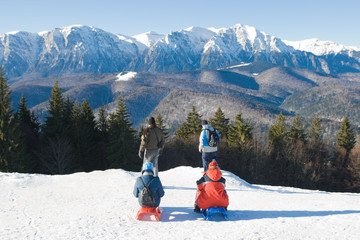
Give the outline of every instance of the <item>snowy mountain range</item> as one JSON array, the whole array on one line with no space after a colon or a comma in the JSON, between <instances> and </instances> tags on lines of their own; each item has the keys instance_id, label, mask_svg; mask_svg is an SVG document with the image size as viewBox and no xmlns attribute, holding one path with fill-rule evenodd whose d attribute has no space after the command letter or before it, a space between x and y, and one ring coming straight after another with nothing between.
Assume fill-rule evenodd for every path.
<instances>
[{"instance_id":1,"label":"snowy mountain range","mask_svg":"<svg viewBox=\"0 0 360 240\"><path fill-rule=\"evenodd\" d=\"M158 222L146 215L143 222L135 220L135 215L139 207L137 199L131 194L139 172L130 172L120 169L54 176L34 174L0 173L0 240L25 239L101 239L105 240L116 239L207 239L280 239L285 240L310 239L354 240L359 238L360 222L359 193L335 193L278 186L252 185L228 171L223 171L223 176L226 180L226 188L229 196L228 221L219 216L214 215L212 220L204 221L201 214L193 213L193 207L197 180L202 176L200 167L196 168L182 166L165 171L160 170L159 174L165 193L161 201L162 219Z\"/></svg>"},{"instance_id":2,"label":"snowy mountain range","mask_svg":"<svg viewBox=\"0 0 360 240\"><path fill-rule=\"evenodd\" d=\"M193 105L204 118L212 118L219 106L231 122L240 110L244 118L249 120L264 134L281 111L291 121L292 116L299 114L309 123L317 115L324 120L327 136L332 137L336 135L338 124L345 115L356 126L360 126L360 51L356 48L318 40L309 40L298 42L285 41L248 26L238 25L221 29L193 27L163 35L152 32L145 33L131 37L107 32L97 28L79 25L75 25L38 33L14 32L0 35L0 63L9 81L15 109L22 95L26 97L28 105L43 122L48 114L48 101L54 82L58 79L64 95L81 102L86 98L96 113L103 104L108 112L114 111L119 95L123 96L129 111L134 127L138 127L150 116L162 115L172 134L184 120Z\"/></svg>"},{"instance_id":3,"label":"snowy mountain range","mask_svg":"<svg viewBox=\"0 0 360 240\"><path fill-rule=\"evenodd\" d=\"M193 27L163 35L153 32L149 32L130 37L119 34L110 33L94 27L75 25L38 33L32 33L19 31L0 34L0 63L7 78L11 80L21 77L33 77L60 76L76 73L109 73L125 71L146 72L177 72L201 69L216 69L244 63L263 61L282 66L302 68L332 74L360 71L360 50L356 48L343 46L332 42L316 40L308 40L297 42L284 41L278 38L267 34L252 27L238 24L232 27L220 29Z\"/></svg>"}]
</instances>

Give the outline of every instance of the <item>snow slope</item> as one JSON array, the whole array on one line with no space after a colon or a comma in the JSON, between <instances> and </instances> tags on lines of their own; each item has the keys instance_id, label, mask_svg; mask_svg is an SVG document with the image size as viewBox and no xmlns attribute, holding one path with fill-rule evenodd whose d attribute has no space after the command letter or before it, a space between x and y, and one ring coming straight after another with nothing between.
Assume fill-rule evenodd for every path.
<instances>
[{"instance_id":1,"label":"snow slope","mask_svg":"<svg viewBox=\"0 0 360 240\"><path fill-rule=\"evenodd\" d=\"M201 175L201 168L180 167L158 173L165 188L165 194L161 206L163 213L162 222L148 221L137 221L134 217L139 204L132 194L133 186L139 173L121 170L112 170L57 176L0 173L0 239L160 239L359 239L360 225L360 194L322 192L283 187L251 185L229 172L224 171L230 202L228 213L230 220L225 222L218 216L211 221L204 221L201 215L193 212L193 204L196 186L195 182Z\"/></svg>"}]
</instances>

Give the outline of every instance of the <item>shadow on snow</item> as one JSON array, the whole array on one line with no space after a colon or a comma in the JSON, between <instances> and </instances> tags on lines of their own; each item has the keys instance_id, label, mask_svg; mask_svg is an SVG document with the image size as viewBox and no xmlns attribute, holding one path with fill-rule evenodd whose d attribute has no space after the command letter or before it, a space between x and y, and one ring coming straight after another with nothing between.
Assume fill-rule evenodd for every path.
<instances>
[{"instance_id":1,"label":"shadow on snow","mask_svg":"<svg viewBox=\"0 0 360 240\"><path fill-rule=\"evenodd\" d=\"M336 215L356 214L360 214L360 210L329 211L293 211L289 210L283 211L273 211L275 210L268 211L260 210L262 211L250 210L233 210L229 209L228 213L229 221L238 221L245 220L264 219L287 218L313 217L320 217ZM203 217L202 214L193 212L193 208L185 207L161 207L162 211L162 222L171 222L192 221L201 219L202 221ZM223 217L214 215L212 221L225 221Z\"/></svg>"},{"instance_id":2,"label":"shadow on snow","mask_svg":"<svg viewBox=\"0 0 360 240\"><path fill-rule=\"evenodd\" d=\"M276 211L272 210L268 211L244 210L228 210L229 219L234 221L245 220L262 219L285 218L311 217L321 217L335 215L356 214L360 214L360 210L354 210L332 211L308 211L292 210Z\"/></svg>"}]
</instances>

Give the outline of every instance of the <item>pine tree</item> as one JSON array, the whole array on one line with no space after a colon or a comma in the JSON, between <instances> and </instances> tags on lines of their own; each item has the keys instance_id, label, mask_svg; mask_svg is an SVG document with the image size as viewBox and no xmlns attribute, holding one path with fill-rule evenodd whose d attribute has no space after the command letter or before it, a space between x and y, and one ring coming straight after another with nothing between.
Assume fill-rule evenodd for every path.
<instances>
[{"instance_id":1,"label":"pine tree","mask_svg":"<svg viewBox=\"0 0 360 240\"><path fill-rule=\"evenodd\" d=\"M46 137L51 137L49 138L55 137L59 138L63 137L66 124L63 122L64 116L63 118L64 107L65 105L61 90L61 89L58 84L58 80L56 80L50 96L49 103L49 114L50 114L46 119L45 126L44 124L43 131Z\"/></svg>"},{"instance_id":2,"label":"pine tree","mask_svg":"<svg viewBox=\"0 0 360 240\"><path fill-rule=\"evenodd\" d=\"M229 124L229 119L225 117L225 115L222 111L220 107L219 107L216 112L213 118L209 120L211 126L217 129L221 137L223 137L228 138Z\"/></svg>"},{"instance_id":3,"label":"pine tree","mask_svg":"<svg viewBox=\"0 0 360 240\"><path fill-rule=\"evenodd\" d=\"M109 166L106 155L107 155L106 149L108 145L109 139L109 123L107 114L104 105L102 105L99 110L98 120L97 123L97 127L99 134L98 146L99 152L101 156L98 162L100 164L100 168L103 169L107 169Z\"/></svg>"},{"instance_id":4,"label":"pine tree","mask_svg":"<svg viewBox=\"0 0 360 240\"><path fill-rule=\"evenodd\" d=\"M179 139L185 140L189 138L189 136L193 135L194 134L198 134L201 132L202 128L200 124L201 122L201 115L198 114L196 110L195 106L192 106L192 110L187 116L186 122L182 123L179 129L175 132L175 136Z\"/></svg>"},{"instance_id":5,"label":"pine tree","mask_svg":"<svg viewBox=\"0 0 360 240\"><path fill-rule=\"evenodd\" d=\"M156 117L156 119L155 119L157 127L162 130L163 135L166 140L169 136L169 134L168 129L166 129L163 119L161 115L162 114L158 114Z\"/></svg>"},{"instance_id":6,"label":"pine tree","mask_svg":"<svg viewBox=\"0 0 360 240\"><path fill-rule=\"evenodd\" d=\"M99 115L97 125L97 127L102 135L106 135L108 131L109 126L106 112L105 107L103 104L99 109Z\"/></svg>"},{"instance_id":7,"label":"pine tree","mask_svg":"<svg viewBox=\"0 0 360 240\"><path fill-rule=\"evenodd\" d=\"M349 153L353 147L354 147L356 142L355 135L354 131L350 124L347 117L345 116L342 122L342 124L339 132L337 133L336 138L336 145L340 147L342 147L346 149L347 153Z\"/></svg>"},{"instance_id":8,"label":"pine tree","mask_svg":"<svg viewBox=\"0 0 360 240\"><path fill-rule=\"evenodd\" d=\"M187 119L187 123L190 134L200 133L202 128L200 124L201 122L201 117L196 110L195 106L192 106L192 111L188 114Z\"/></svg>"},{"instance_id":9,"label":"pine tree","mask_svg":"<svg viewBox=\"0 0 360 240\"><path fill-rule=\"evenodd\" d=\"M75 113L77 112L76 107L73 114L75 122L76 123L74 145L75 145L76 159L79 166L81 170L89 172L93 170L97 170L101 168L100 159L100 155L98 147L97 149L98 135L98 130L97 132L95 117L91 108L87 101L88 100L84 100L81 106L79 113Z\"/></svg>"},{"instance_id":10,"label":"pine tree","mask_svg":"<svg viewBox=\"0 0 360 240\"><path fill-rule=\"evenodd\" d=\"M253 127L251 126L246 122L242 119L242 114L240 110L238 116L237 114L235 120L234 125L229 128L229 134L228 142L230 146L237 147L244 145L247 142L251 141L253 137L252 134Z\"/></svg>"},{"instance_id":11,"label":"pine tree","mask_svg":"<svg viewBox=\"0 0 360 240\"><path fill-rule=\"evenodd\" d=\"M184 141L189 138L190 134L190 129L189 131L188 124L185 122L183 122L180 127L176 130L175 135L176 138Z\"/></svg>"},{"instance_id":12,"label":"pine tree","mask_svg":"<svg viewBox=\"0 0 360 240\"><path fill-rule=\"evenodd\" d=\"M73 122L72 119L73 115L74 103L70 101L70 100L69 96L66 96L63 106L62 116L61 117L61 121L63 128L61 131L64 137L69 138L71 138L73 130L74 130L73 126Z\"/></svg>"},{"instance_id":13,"label":"pine tree","mask_svg":"<svg viewBox=\"0 0 360 240\"><path fill-rule=\"evenodd\" d=\"M25 153L24 143L21 138L22 134L20 131L19 125L14 116L13 113L10 96L11 92L7 83L7 80L3 76L3 72L0 66L0 171L10 172L15 171L23 172L25 167L24 166L24 162L27 157Z\"/></svg>"},{"instance_id":14,"label":"pine tree","mask_svg":"<svg viewBox=\"0 0 360 240\"><path fill-rule=\"evenodd\" d=\"M306 142L306 135L304 130L303 127L301 120L298 114L296 114L296 115L293 122L288 135L290 139L295 140L299 140L303 142Z\"/></svg>"},{"instance_id":15,"label":"pine tree","mask_svg":"<svg viewBox=\"0 0 360 240\"><path fill-rule=\"evenodd\" d=\"M64 101L61 88L59 87L58 80L56 80L53 88L51 94L49 101L49 107L50 105L49 114L55 117L59 117L59 119L62 115L63 110L64 106Z\"/></svg>"},{"instance_id":16,"label":"pine tree","mask_svg":"<svg viewBox=\"0 0 360 240\"><path fill-rule=\"evenodd\" d=\"M18 111L15 116L21 123L26 125L30 128L32 132L38 134L38 133L40 129L40 124L38 119L35 115L34 112L30 111L26 104L26 99L24 95L22 95L18 108Z\"/></svg>"},{"instance_id":17,"label":"pine tree","mask_svg":"<svg viewBox=\"0 0 360 240\"><path fill-rule=\"evenodd\" d=\"M40 166L35 153L39 151L39 140L40 142L39 136L40 124L38 119L33 112L32 113L26 104L26 100L24 95L22 95L18 108L18 110L15 116L18 121L20 125L20 128L22 132L24 137L25 149L28 157L25 163L25 167L28 172L40 172Z\"/></svg>"},{"instance_id":18,"label":"pine tree","mask_svg":"<svg viewBox=\"0 0 360 240\"><path fill-rule=\"evenodd\" d=\"M52 174L63 174L72 172L75 168L74 163L75 157L74 150L73 131L72 112L73 106L68 96L65 102L62 93L57 81L56 79L49 101L49 115L46 119L43 129L42 147L39 158L45 171Z\"/></svg>"},{"instance_id":19,"label":"pine tree","mask_svg":"<svg viewBox=\"0 0 360 240\"><path fill-rule=\"evenodd\" d=\"M72 121L75 125L75 129L77 127L76 125L80 120L81 111L79 106L79 102L76 100L75 100L72 105L73 107L71 113L72 113L71 117Z\"/></svg>"},{"instance_id":20,"label":"pine tree","mask_svg":"<svg viewBox=\"0 0 360 240\"><path fill-rule=\"evenodd\" d=\"M311 140L315 142L319 142L321 141L321 137L323 132L323 129L320 124L320 120L317 114L316 116L313 120L310 128L309 135Z\"/></svg>"},{"instance_id":21,"label":"pine tree","mask_svg":"<svg viewBox=\"0 0 360 240\"><path fill-rule=\"evenodd\" d=\"M287 134L287 126L285 123L285 119L282 113L280 113L275 124L274 125L270 127L268 137L269 142L273 144L280 144L284 141Z\"/></svg>"},{"instance_id":22,"label":"pine tree","mask_svg":"<svg viewBox=\"0 0 360 240\"><path fill-rule=\"evenodd\" d=\"M118 168L123 168L129 170L137 170L141 165L140 160L137 155L137 144L136 131L132 128L132 124L129 119L129 115L124 101L120 95L116 112L110 114L109 125L109 138L108 157L111 167Z\"/></svg>"}]
</instances>

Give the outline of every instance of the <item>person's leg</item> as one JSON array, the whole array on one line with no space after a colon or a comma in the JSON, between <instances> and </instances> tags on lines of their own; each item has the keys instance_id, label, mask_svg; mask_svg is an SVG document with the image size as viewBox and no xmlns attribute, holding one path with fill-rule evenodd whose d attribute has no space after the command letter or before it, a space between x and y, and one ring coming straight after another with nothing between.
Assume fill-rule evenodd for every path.
<instances>
[{"instance_id":1,"label":"person's leg","mask_svg":"<svg viewBox=\"0 0 360 240\"><path fill-rule=\"evenodd\" d=\"M220 169L220 167L216 154L216 152L212 152L210 153L209 154L209 162L213 161L214 159L216 161L219 167Z\"/></svg>"},{"instance_id":2,"label":"person's leg","mask_svg":"<svg viewBox=\"0 0 360 240\"><path fill-rule=\"evenodd\" d=\"M154 155L155 154L152 160L154 171L154 176L158 176L158 162L159 154L159 150L155 150L155 151Z\"/></svg>"},{"instance_id":3,"label":"person's leg","mask_svg":"<svg viewBox=\"0 0 360 240\"><path fill-rule=\"evenodd\" d=\"M147 162L151 162L153 164L153 168L154 176L158 176L158 164L159 150L146 150L144 160L145 158Z\"/></svg>"},{"instance_id":4,"label":"person's leg","mask_svg":"<svg viewBox=\"0 0 360 240\"><path fill-rule=\"evenodd\" d=\"M209 163L210 163L209 158L209 154L206 152L202 152L202 160L204 171L205 172L207 172Z\"/></svg>"},{"instance_id":5,"label":"person's leg","mask_svg":"<svg viewBox=\"0 0 360 240\"><path fill-rule=\"evenodd\" d=\"M143 160L143 166L145 163L150 161L148 159L147 155L148 157L147 151L145 148ZM143 171L143 167L142 165L141 169L141 173Z\"/></svg>"}]
</instances>

